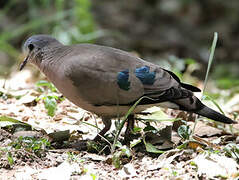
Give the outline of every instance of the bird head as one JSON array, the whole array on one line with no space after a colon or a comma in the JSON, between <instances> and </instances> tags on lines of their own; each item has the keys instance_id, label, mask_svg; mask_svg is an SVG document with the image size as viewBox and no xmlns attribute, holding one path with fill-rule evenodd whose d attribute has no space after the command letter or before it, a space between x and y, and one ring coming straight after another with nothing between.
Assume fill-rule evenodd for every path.
<instances>
[{"instance_id":1,"label":"bird head","mask_svg":"<svg viewBox=\"0 0 239 180\"><path fill-rule=\"evenodd\" d=\"M26 40L23 46L24 53L25 51L27 55L23 62L22 62L20 66L20 70L22 70L24 68L28 61L37 65L38 63L38 66L41 62L43 58L44 52L48 51L46 50L57 46L62 45L61 43L54 38L50 36L46 35L33 35Z\"/></svg>"}]
</instances>

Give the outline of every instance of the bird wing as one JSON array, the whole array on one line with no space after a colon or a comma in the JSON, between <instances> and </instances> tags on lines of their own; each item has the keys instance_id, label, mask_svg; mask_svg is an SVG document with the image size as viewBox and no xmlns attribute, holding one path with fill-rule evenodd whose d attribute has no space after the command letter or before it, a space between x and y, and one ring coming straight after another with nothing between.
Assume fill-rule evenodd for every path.
<instances>
[{"instance_id":1,"label":"bird wing","mask_svg":"<svg viewBox=\"0 0 239 180\"><path fill-rule=\"evenodd\" d=\"M171 72L163 69L156 65L145 61L124 51L112 48L101 46L84 44L82 45L71 46L72 52L71 57L65 64L64 72L67 77L70 78L73 84L78 90L81 96L88 102L95 105L114 105L118 104L123 105L128 105L138 100L141 96L146 96L152 99L143 101L142 104L150 104L158 102L168 101L172 99L177 99L192 96L191 91L181 88L181 84L177 76Z\"/></svg>"}]
</instances>

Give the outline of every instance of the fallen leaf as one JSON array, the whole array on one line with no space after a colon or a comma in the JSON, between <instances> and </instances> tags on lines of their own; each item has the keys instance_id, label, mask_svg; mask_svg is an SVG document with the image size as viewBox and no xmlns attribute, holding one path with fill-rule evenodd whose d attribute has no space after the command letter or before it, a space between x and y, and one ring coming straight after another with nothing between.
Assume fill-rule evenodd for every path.
<instances>
[{"instance_id":1,"label":"fallen leaf","mask_svg":"<svg viewBox=\"0 0 239 180\"><path fill-rule=\"evenodd\" d=\"M195 133L196 135L200 137L205 137L203 136L209 137L219 135L221 135L223 131L219 129L212 127L200 121L196 124Z\"/></svg>"},{"instance_id":2,"label":"fallen leaf","mask_svg":"<svg viewBox=\"0 0 239 180\"><path fill-rule=\"evenodd\" d=\"M230 178L234 176L238 171L239 166L236 162L236 161L230 158L228 158L224 156L216 154L207 154L203 153L205 154L200 154L195 158L192 161L197 165L198 175L201 176L204 174L206 174L207 178L223 177Z\"/></svg>"}]
</instances>

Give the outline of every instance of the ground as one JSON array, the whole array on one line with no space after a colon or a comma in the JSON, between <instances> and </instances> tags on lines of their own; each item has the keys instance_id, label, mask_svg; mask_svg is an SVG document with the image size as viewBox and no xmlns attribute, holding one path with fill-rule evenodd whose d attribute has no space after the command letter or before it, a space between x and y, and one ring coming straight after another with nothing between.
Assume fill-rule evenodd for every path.
<instances>
[{"instance_id":1,"label":"ground","mask_svg":"<svg viewBox=\"0 0 239 180\"><path fill-rule=\"evenodd\" d=\"M131 148L121 145L117 146L115 152L110 152L112 149L112 142L105 143L106 148L102 150L90 149L82 150L76 149L70 143L81 140L93 139L97 132L96 124L101 130L103 124L100 118L74 105L66 99L60 100L62 95L57 92L52 92L57 98L57 109L53 117L49 116L45 107L44 100L46 91L40 92L35 84L29 69L20 73L14 74L7 80L0 80L0 103L0 174L0 179L117 179L207 179L211 178L226 179L233 179L239 177L239 156L238 137L239 127L238 123L232 126L213 123L205 119L198 121L195 130L192 134L186 131L178 132L181 125L181 129L189 127L193 129L195 123L191 121L195 118L179 111L153 108L153 114L146 116L139 116L136 118L170 117L170 119L181 118L188 121L186 125L169 122L165 122L151 123L152 127L140 121L136 123L137 127L141 130L141 136L136 139L142 142L134 146L135 141L131 142ZM145 127L151 127L162 129L156 136L153 130L145 132ZM237 106L233 106L235 108L228 111L236 113ZM115 132L114 124L110 131ZM234 105L239 103L237 101L233 100ZM187 134L191 137L183 139ZM173 124L170 128L169 133L167 127ZM22 122L27 124L20 124L18 120ZM227 115L232 117L232 113ZM122 134L119 139L122 139Z\"/></svg>"}]
</instances>

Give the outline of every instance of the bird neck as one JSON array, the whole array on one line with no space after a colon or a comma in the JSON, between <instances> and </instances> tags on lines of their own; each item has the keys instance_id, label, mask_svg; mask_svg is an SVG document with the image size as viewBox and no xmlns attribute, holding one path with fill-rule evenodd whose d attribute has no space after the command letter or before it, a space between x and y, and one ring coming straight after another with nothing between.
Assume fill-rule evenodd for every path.
<instances>
[{"instance_id":1,"label":"bird neck","mask_svg":"<svg viewBox=\"0 0 239 180\"><path fill-rule=\"evenodd\" d=\"M41 52L40 53L41 55L40 60L35 60L35 63L44 74L48 76L53 72L56 71L59 66L56 64L61 64L63 60L62 58L64 55L65 54L64 49L62 45L61 46L57 45L59 46L52 46L43 48Z\"/></svg>"}]
</instances>

